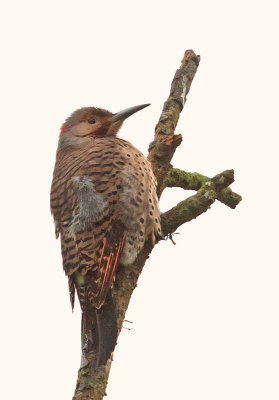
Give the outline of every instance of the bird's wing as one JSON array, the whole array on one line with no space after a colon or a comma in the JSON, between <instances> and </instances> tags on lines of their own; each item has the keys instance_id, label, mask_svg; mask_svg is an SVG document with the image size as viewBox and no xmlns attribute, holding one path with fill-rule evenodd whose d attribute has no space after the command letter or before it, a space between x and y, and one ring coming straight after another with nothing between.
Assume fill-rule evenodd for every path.
<instances>
[{"instance_id":1,"label":"bird's wing","mask_svg":"<svg viewBox=\"0 0 279 400\"><path fill-rule=\"evenodd\" d=\"M51 206L55 221L57 233L61 236L62 253L64 270L69 277L72 303L74 294L73 287L79 285L79 298L85 298L81 288L84 281L87 286L87 298L90 290L90 301L98 308L103 301L113 281L114 273L121 256L121 263L128 265L132 263L142 248L146 239L150 236L154 239L156 235L160 235L160 219L156 189L156 184L150 164L142 154L128 142L115 138L108 138L104 139L96 138L92 146L83 150L74 151L61 157L58 153L52 187Z\"/></svg>"},{"instance_id":2,"label":"bird's wing","mask_svg":"<svg viewBox=\"0 0 279 400\"><path fill-rule=\"evenodd\" d=\"M120 173L124 163L121 157L123 157L120 146L113 140L105 140L95 142L91 148L58 157L55 167L51 193L51 209L54 216L57 235L61 235L61 244L64 269L69 278L69 284L72 306L74 302L74 287L78 288L78 292L81 302L89 298L91 303L97 308L101 306L112 283L119 258L125 239L125 229L115 213L115 208L119 198L119 192L121 188L121 180Z\"/></svg>"},{"instance_id":3,"label":"bird's wing","mask_svg":"<svg viewBox=\"0 0 279 400\"><path fill-rule=\"evenodd\" d=\"M98 255L95 260L95 264L93 267L88 258L87 259L87 267L80 270L82 274L78 271L75 278L77 280L76 287L82 307L82 302L88 300L94 307L99 308L103 305L108 292L113 283L115 272L125 240L125 233L121 224L113 224L112 228L105 234L99 245L97 252ZM84 262L84 252L81 257L81 262ZM84 289L87 293L82 293Z\"/></svg>"}]
</instances>

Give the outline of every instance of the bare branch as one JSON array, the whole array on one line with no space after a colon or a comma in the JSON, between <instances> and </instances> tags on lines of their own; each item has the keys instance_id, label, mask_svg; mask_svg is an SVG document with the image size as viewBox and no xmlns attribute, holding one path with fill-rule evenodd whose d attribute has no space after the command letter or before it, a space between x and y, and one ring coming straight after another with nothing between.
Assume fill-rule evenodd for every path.
<instances>
[{"instance_id":1,"label":"bare branch","mask_svg":"<svg viewBox=\"0 0 279 400\"><path fill-rule=\"evenodd\" d=\"M199 65L200 57L195 54L192 50L187 50L184 55L180 68L176 72L172 83L169 97L164 104L162 113L155 129L155 140L150 144L148 157L151 162L153 171L157 179L158 185L158 196L160 196L164 187L163 183L169 169L171 160L176 149L182 142L182 135L175 135L174 133L180 114L184 107L186 101L186 97L190 89L192 81Z\"/></svg>"},{"instance_id":2,"label":"bare branch","mask_svg":"<svg viewBox=\"0 0 279 400\"><path fill-rule=\"evenodd\" d=\"M109 373L112 360L112 356L108 361L106 365L101 367L97 368L84 367L79 370L78 375L75 393L73 400L101 400L105 396L105 392Z\"/></svg>"},{"instance_id":3,"label":"bare branch","mask_svg":"<svg viewBox=\"0 0 279 400\"><path fill-rule=\"evenodd\" d=\"M178 227L185 223L190 221L208 210L217 198L218 194L234 181L234 170L227 170L215 176L215 177L204 182L196 194L179 203L174 207L162 215L162 231L165 236L175 232Z\"/></svg>"},{"instance_id":4,"label":"bare branch","mask_svg":"<svg viewBox=\"0 0 279 400\"><path fill-rule=\"evenodd\" d=\"M193 172L195 173L186 172L182 170L175 168L170 168L166 177L164 181L164 187L178 187L182 188L186 190L193 190L198 191L206 182L211 179L199 173ZM217 194L217 200L223 203L229 207L233 209L237 206L242 199L242 197L234 192L229 188L227 187Z\"/></svg>"}]
</instances>

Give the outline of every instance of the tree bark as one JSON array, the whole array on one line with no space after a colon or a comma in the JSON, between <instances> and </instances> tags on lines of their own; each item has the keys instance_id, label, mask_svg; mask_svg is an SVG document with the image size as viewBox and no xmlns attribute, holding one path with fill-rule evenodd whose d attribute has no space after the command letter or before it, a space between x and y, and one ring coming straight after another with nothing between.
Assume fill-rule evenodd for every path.
<instances>
[{"instance_id":1,"label":"tree bark","mask_svg":"<svg viewBox=\"0 0 279 400\"><path fill-rule=\"evenodd\" d=\"M234 181L234 170L227 170L217 175L211 179L198 173L192 173L173 168L170 163L177 147L182 143L182 136L174 133L180 114L184 107L187 95L190 89L192 81L196 73L200 59L192 50L186 50L180 67L176 72L172 83L169 97L165 103L155 131L154 141L149 145L149 159L158 183L158 195L159 199L165 187L178 187L188 190L195 190L197 193L174 206L173 208L161 215L163 237L170 237L178 227L207 211L216 199L231 208L235 208L241 200L241 196L233 192L228 186ZM151 241L147 241L133 266L127 267L119 267L116 275L116 279L113 288L113 298L116 305L118 326L118 335L121 331L127 308L132 294L136 286L140 273L154 246ZM104 367L93 369L87 366L79 370L75 394L72 400L100 400L104 397L112 360L112 356Z\"/></svg>"}]
</instances>

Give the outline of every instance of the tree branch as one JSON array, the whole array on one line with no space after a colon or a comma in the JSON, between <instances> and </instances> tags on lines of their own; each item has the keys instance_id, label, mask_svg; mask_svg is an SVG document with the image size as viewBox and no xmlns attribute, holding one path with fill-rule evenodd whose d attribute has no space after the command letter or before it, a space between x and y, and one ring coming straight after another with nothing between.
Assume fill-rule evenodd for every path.
<instances>
[{"instance_id":1,"label":"tree branch","mask_svg":"<svg viewBox=\"0 0 279 400\"><path fill-rule=\"evenodd\" d=\"M170 168L166 177L164 181L164 187L178 187L182 188L186 190L193 190L198 191L206 182L211 179L199 173L193 172L195 173L186 172L176 168ZM234 192L229 188L227 187L217 194L217 200L223 203L229 207L233 209L237 206L242 199L242 197Z\"/></svg>"},{"instance_id":2,"label":"tree branch","mask_svg":"<svg viewBox=\"0 0 279 400\"><path fill-rule=\"evenodd\" d=\"M202 185L196 194L179 203L161 216L162 230L165 236L174 233L178 227L185 223L190 221L208 210L217 198L220 193L221 192L234 181L234 170L227 170L211 179L208 178Z\"/></svg>"},{"instance_id":3,"label":"tree branch","mask_svg":"<svg viewBox=\"0 0 279 400\"><path fill-rule=\"evenodd\" d=\"M158 196L160 197L164 188L164 180L168 172L170 166L170 162L176 149L182 142L182 135L175 135L174 133L180 114L184 107L186 101L186 97L190 89L192 81L198 68L200 57L195 54L192 50L187 50L184 55L180 68L176 72L172 83L169 97L165 103L158 123L155 129L155 136L154 140L149 147L149 154L148 158L151 162L153 171L157 179L158 185Z\"/></svg>"}]
</instances>

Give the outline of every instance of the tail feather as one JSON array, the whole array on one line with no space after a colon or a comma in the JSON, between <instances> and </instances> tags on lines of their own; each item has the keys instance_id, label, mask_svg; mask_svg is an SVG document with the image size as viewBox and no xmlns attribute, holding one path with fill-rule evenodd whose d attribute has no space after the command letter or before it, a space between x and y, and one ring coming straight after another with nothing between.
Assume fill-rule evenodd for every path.
<instances>
[{"instance_id":1,"label":"tail feather","mask_svg":"<svg viewBox=\"0 0 279 400\"><path fill-rule=\"evenodd\" d=\"M84 305L82 313L82 327L81 331L82 339L82 360L81 367L82 367L89 363L94 368L105 365L112 353L115 347L117 338L117 321L114 303L112 297L110 290L101 309L96 309L89 303Z\"/></svg>"},{"instance_id":2,"label":"tail feather","mask_svg":"<svg viewBox=\"0 0 279 400\"><path fill-rule=\"evenodd\" d=\"M74 310L75 296L75 280L73 275L69 275L68 278L68 283L69 289L70 299L72 310L72 311Z\"/></svg>"},{"instance_id":3,"label":"tail feather","mask_svg":"<svg viewBox=\"0 0 279 400\"><path fill-rule=\"evenodd\" d=\"M98 270L97 287L92 286L91 293L87 293L91 298L92 303L98 308L102 307L102 305L113 283L114 278L117 265L119 261L119 257L123 248L125 240L125 233L121 224L116 224L103 240L101 255L99 262ZM91 286L94 282L92 278Z\"/></svg>"}]
</instances>

